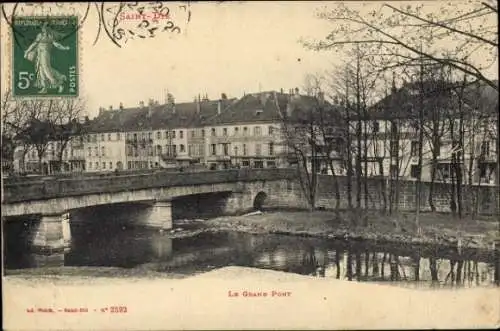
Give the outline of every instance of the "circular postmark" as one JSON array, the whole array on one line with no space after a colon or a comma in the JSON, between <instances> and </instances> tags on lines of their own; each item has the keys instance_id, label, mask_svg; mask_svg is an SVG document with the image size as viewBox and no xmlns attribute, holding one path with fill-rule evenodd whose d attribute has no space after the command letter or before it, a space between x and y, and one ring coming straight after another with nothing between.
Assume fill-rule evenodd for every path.
<instances>
[{"instance_id":1,"label":"circular postmark","mask_svg":"<svg viewBox=\"0 0 500 331\"><path fill-rule=\"evenodd\" d=\"M131 2L109 3L102 3L99 10L100 18L100 24L98 34L103 30L112 42L119 47L127 43L129 40L153 38L162 33L168 33L179 34L185 29L191 18L191 13L189 4L178 5L166 2L157 1L155 2Z\"/></svg>"}]
</instances>

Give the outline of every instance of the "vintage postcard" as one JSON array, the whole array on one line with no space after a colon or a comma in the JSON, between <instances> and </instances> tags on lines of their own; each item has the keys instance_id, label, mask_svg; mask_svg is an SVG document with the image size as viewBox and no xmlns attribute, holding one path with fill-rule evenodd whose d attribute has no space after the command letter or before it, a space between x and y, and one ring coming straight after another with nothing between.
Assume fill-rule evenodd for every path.
<instances>
[{"instance_id":1,"label":"vintage postcard","mask_svg":"<svg viewBox=\"0 0 500 331\"><path fill-rule=\"evenodd\" d=\"M9 330L381 329L500 328L500 223L498 101L498 2L493 0L463 1L181 2L121 2L7 3L0 5L1 86L3 329Z\"/></svg>"}]
</instances>

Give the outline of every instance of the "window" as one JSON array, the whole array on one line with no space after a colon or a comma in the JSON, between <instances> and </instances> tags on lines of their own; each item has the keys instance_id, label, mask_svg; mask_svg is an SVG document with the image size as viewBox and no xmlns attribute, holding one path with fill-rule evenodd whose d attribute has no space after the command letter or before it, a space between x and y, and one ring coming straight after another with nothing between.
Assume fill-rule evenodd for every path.
<instances>
[{"instance_id":1,"label":"window","mask_svg":"<svg viewBox=\"0 0 500 331\"><path fill-rule=\"evenodd\" d=\"M234 151L234 156L238 156L238 147L236 146L235 145L233 149Z\"/></svg>"},{"instance_id":2,"label":"window","mask_svg":"<svg viewBox=\"0 0 500 331\"><path fill-rule=\"evenodd\" d=\"M488 157L490 154L490 146L489 141L484 141L481 143L480 154L481 152L480 156L484 157Z\"/></svg>"},{"instance_id":3,"label":"window","mask_svg":"<svg viewBox=\"0 0 500 331\"><path fill-rule=\"evenodd\" d=\"M414 178L418 178L419 174L419 169L418 165L411 165L411 177Z\"/></svg>"},{"instance_id":4,"label":"window","mask_svg":"<svg viewBox=\"0 0 500 331\"><path fill-rule=\"evenodd\" d=\"M135 141L139 140L138 139L137 133L134 133L133 136L133 140Z\"/></svg>"},{"instance_id":5,"label":"window","mask_svg":"<svg viewBox=\"0 0 500 331\"><path fill-rule=\"evenodd\" d=\"M105 147L101 147L101 156L105 156Z\"/></svg>"},{"instance_id":6,"label":"window","mask_svg":"<svg viewBox=\"0 0 500 331\"><path fill-rule=\"evenodd\" d=\"M378 133L380 129L379 126L379 122L377 121L373 121L373 127L372 125L373 133Z\"/></svg>"},{"instance_id":7,"label":"window","mask_svg":"<svg viewBox=\"0 0 500 331\"><path fill-rule=\"evenodd\" d=\"M245 161L247 160L243 161L242 162L242 166L245 167L249 167L250 164L249 161Z\"/></svg>"},{"instance_id":8,"label":"window","mask_svg":"<svg viewBox=\"0 0 500 331\"><path fill-rule=\"evenodd\" d=\"M247 154L247 148L246 144L243 144L243 155L246 156Z\"/></svg>"},{"instance_id":9,"label":"window","mask_svg":"<svg viewBox=\"0 0 500 331\"><path fill-rule=\"evenodd\" d=\"M156 134L156 138L159 139L161 139L161 133L159 130Z\"/></svg>"},{"instance_id":10,"label":"window","mask_svg":"<svg viewBox=\"0 0 500 331\"><path fill-rule=\"evenodd\" d=\"M254 164L254 168L263 168L263 161L255 161Z\"/></svg>"},{"instance_id":11,"label":"window","mask_svg":"<svg viewBox=\"0 0 500 331\"><path fill-rule=\"evenodd\" d=\"M391 178L393 178L397 177L399 172L398 170L398 166L394 164L390 165L390 174Z\"/></svg>"},{"instance_id":12,"label":"window","mask_svg":"<svg viewBox=\"0 0 500 331\"><path fill-rule=\"evenodd\" d=\"M113 169L113 162L109 162L109 168L112 169Z\"/></svg>"},{"instance_id":13,"label":"window","mask_svg":"<svg viewBox=\"0 0 500 331\"><path fill-rule=\"evenodd\" d=\"M211 144L211 150L210 148L211 154L212 155L216 155L216 144Z\"/></svg>"},{"instance_id":14,"label":"window","mask_svg":"<svg viewBox=\"0 0 500 331\"><path fill-rule=\"evenodd\" d=\"M415 157L418 156L419 144L419 142L417 141L412 141L411 144L410 153L411 157Z\"/></svg>"},{"instance_id":15,"label":"window","mask_svg":"<svg viewBox=\"0 0 500 331\"><path fill-rule=\"evenodd\" d=\"M100 137L101 141L103 141L105 140L105 135L103 134L101 134L101 139Z\"/></svg>"},{"instance_id":16,"label":"window","mask_svg":"<svg viewBox=\"0 0 500 331\"><path fill-rule=\"evenodd\" d=\"M185 145L184 144L180 144L179 148L180 146L180 151L181 153L185 152Z\"/></svg>"},{"instance_id":17,"label":"window","mask_svg":"<svg viewBox=\"0 0 500 331\"><path fill-rule=\"evenodd\" d=\"M391 122L391 133L393 134L397 134L398 130L398 128L397 123L393 122Z\"/></svg>"},{"instance_id":18,"label":"window","mask_svg":"<svg viewBox=\"0 0 500 331\"><path fill-rule=\"evenodd\" d=\"M201 131L201 136L204 137L205 137L205 131L203 128Z\"/></svg>"},{"instance_id":19,"label":"window","mask_svg":"<svg viewBox=\"0 0 500 331\"><path fill-rule=\"evenodd\" d=\"M88 147L88 156L91 157L92 155L92 151L91 147ZM34 154L33 152L33 156L34 158Z\"/></svg>"},{"instance_id":20,"label":"window","mask_svg":"<svg viewBox=\"0 0 500 331\"><path fill-rule=\"evenodd\" d=\"M195 133L196 131L195 130L191 130L191 137L194 138L195 138L196 134Z\"/></svg>"},{"instance_id":21,"label":"window","mask_svg":"<svg viewBox=\"0 0 500 331\"><path fill-rule=\"evenodd\" d=\"M172 145L172 152L173 156L176 156L177 154L177 147L176 145Z\"/></svg>"},{"instance_id":22,"label":"window","mask_svg":"<svg viewBox=\"0 0 500 331\"><path fill-rule=\"evenodd\" d=\"M213 128L211 130L211 136L216 136L216 130L217 129Z\"/></svg>"},{"instance_id":23,"label":"window","mask_svg":"<svg viewBox=\"0 0 500 331\"><path fill-rule=\"evenodd\" d=\"M235 127L234 130L234 135L238 135L239 133L239 127Z\"/></svg>"},{"instance_id":24,"label":"window","mask_svg":"<svg viewBox=\"0 0 500 331\"><path fill-rule=\"evenodd\" d=\"M170 133L172 134L172 138L176 138L176 131L174 130Z\"/></svg>"},{"instance_id":25,"label":"window","mask_svg":"<svg viewBox=\"0 0 500 331\"><path fill-rule=\"evenodd\" d=\"M276 162L274 161L267 161L267 167L270 168L276 168Z\"/></svg>"},{"instance_id":26,"label":"window","mask_svg":"<svg viewBox=\"0 0 500 331\"><path fill-rule=\"evenodd\" d=\"M229 155L229 144L223 144L223 152L225 156Z\"/></svg>"},{"instance_id":27,"label":"window","mask_svg":"<svg viewBox=\"0 0 500 331\"><path fill-rule=\"evenodd\" d=\"M254 128L254 135L256 136L260 136L261 134L261 127L257 126L255 127Z\"/></svg>"},{"instance_id":28,"label":"window","mask_svg":"<svg viewBox=\"0 0 500 331\"><path fill-rule=\"evenodd\" d=\"M255 155L260 156L261 154L261 144L256 144L255 147Z\"/></svg>"},{"instance_id":29,"label":"window","mask_svg":"<svg viewBox=\"0 0 500 331\"><path fill-rule=\"evenodd\" d=\"M111 135L111 133L108 133L108 141L111 141L112 140Z\"/></svg>"},{"instance_id":30,"label":"window","mask_svg":"<svg viewBox=\"0 0 500 331\"><path fill-rule=\"evenodd\" d=\"M486 164L484 163L480 163L478 167L479 169L479 176L482 178L486 177Z\"/></svg>"},{"instance_id":31,"label":"window","mask_svg":"<svg viewBox=\"0 0 500 331\"><path fill-rule=\"evenodd\" d=\"M248 129L249 128L245 127L243 129L243 134L245 137L248 133Z\"/></svg>"},{"instance_id":32,"label":"window","mask_svg":"<svg viewBox=\"0 0 500 331\"><path fill-rule=\"evenodd\" d=\"M95 134L93 135L92 136L92 142L95 142L93 143L97 142L97 135Z\"/></svg>"},{"instance_id":33,"label":"window","mask_svg":"<svg viewBox=\"0 0 500 331\"><path fill-rule=\"evenodd\" d=\"M106 169L106 163L104 162L102 162L102 169Z\"/></svg>"},{"instance_id":34,"label":"window","mask_svg":"<svg viewBox=\"0 0 500 331\"><path fill-rule=\"evenodd\" d=\"M95 168L96 170L99 169L99 163L97 162L95 162Z\"/></svg>"},{"instance_id":35,"label":"window","mask_svg":"<svg viewBox=\"0 0 500 331\"><path fill-rule=\"evenodd\" d=\"M444 163L442 164L438 164L437 166L437 170L438 176L445 180L450 177L450 164Z\"/></svg>"},{"instance_id":36,"label":"window","mask_svg":"<svg viewBox=\"0 0 500 331\"><path fill-rule=\"evenodd\" d=\"M119 140L121 139L121 136L119 132L117 133L116 134L116 139Z\"/></svg>"},{"instance_id":37,"label":"window","mask_svg":"<svg viewBox=\"0 0 500 331\"><path fill-rule=\"evenodd\" d=\"M98 147L95 147L94 150L96 158L97 156L98 158L99 154Z\"/></svg>"},{"instance_id":38,"label":"window","mask_svg":"<svg viewBox=\"0 0 500 331\"><path fill-rule=\"evenodd\" d=\"M193 145L188 145L188 154L189 156L193 155L192 146Z\"/></svg>"},{"instance_id":39,"label":"window","mask_svg":"<svg viewBox=\"0 0 500 331\"><path fill-rule=\"evenodd\" d=\"M161 155L162 153L162 147L161 145L157 145L156 148L157 155Z\"/></svg>"},{"instance_id":40,"label":"window","mask_svg":"<svg viewBox=\"0 0 500 331\"><path fill-rule=\"evenodd\" d=\"M128 169L132 169L132 162L130 161L128 161L127 166L128 164Z\"/></svg>"},{"instance_id":41,"label":"window","mask_svg":"<svg viewBox=\"0 0 500 331\"><path fill-rule=\"evenodd\" d=\"M204 154L203 151L204 151L203 149L203 145L198 145L198 155L200 155L200 156Z\"/></svg>"},{"instance_id":42,"label":"window","mask_svg":"<svg viewBox=\"0 0 500 331\"><path fill-rule=\"evenodd\" d=\"M274 155L274 143L272 142L271 141L268 145L268 155Z\"/></svg>"},{"instance_id":43,"label":"window","mask_svg":"<svg viewBox=\"0 0 500 331\"><path fill-rule=\"evenodd\" d=\"M227 128L223 128L223 136L227 136Z\"/></svg>"},{"instance_id":44,"label":"window","mask_svg":"<svg viewBox=\"0 0 500 331\"><path fill-rule=\"evenodd\" d=\"M148 149L148 156L153 156L153 150L152 146L148 146L147 151Z\"/></svg>"},{"instance_id":45,"label":"window","mask_svg":"<svg viewBox=\"0 0 500 331\"><path fill-rule=\"evenodd\" d=\"M399 154L399 150L398 141L390 141L390 152L391 156L398 156Z\"/></svg>"},{"instance_id":46,"label":"window","mask_svg":"<svg viewBox=\"0 0 500 331\"><path fill-rule=\"evenodd\" d=\"M181 131L183 130L179 131L179 135L180 139L183 139L183 131Z\"/></svg>"},{"instance_id":47,"label":"window","mask_svg":"<svg viewBox=\"0 0 500 331\"><path fill-rule=\"evenodd\" d=\"M168 139L168 131L164 131L164 139Z\"/></svg>"}]
</instances>

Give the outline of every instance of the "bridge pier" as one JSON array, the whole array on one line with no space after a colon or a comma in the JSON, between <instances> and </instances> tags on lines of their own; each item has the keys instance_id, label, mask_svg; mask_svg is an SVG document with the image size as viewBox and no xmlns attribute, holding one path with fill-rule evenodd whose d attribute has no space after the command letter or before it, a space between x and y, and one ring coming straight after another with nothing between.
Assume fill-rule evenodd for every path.
<instances>
[{"instance_id":1,"label":"bridge pier","mask_svg":"<svg viewBox=\"0 0 500 331\"><path fill-rule=\"evenodd\" d=\"M69 216L68 212L63 214L49 215L42 215L39 223L34 235L32 246L34 250L44 252L51 252L62 251L65 249L70 247L71 241L71 234L69 220Z\"/></svg>"},{"instance_id":2,"label":"bridge pier","mask_svg":"<svg viewBox=\"0 0 500 331\"><path fill-rule=\"evenodd\" d=\"M155 201L153 205L146 209L146 213L140 217L140 224L146 227L162 229L172 229L172 218L171 201Z\"/></svg>"}]
</instances>

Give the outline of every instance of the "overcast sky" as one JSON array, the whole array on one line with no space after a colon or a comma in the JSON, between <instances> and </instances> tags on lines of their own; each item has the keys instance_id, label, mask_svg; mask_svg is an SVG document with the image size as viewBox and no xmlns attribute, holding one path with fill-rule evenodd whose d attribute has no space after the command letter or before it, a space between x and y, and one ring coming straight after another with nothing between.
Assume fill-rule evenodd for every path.
<instances>
[{"instance_id":1,"label":"overcast sky","mask_svg":"<svg viewBox=\"0 0 500 331\"><path fill-rule=\"evenodd\" d=\"M329 23L314 18L314 9L325 3L311 2L241 3L231 2L222 4L210 3L190 3L191 17L189 24L185 25L186 17L185 12L178 10L171 13L177 15L183 28L182 34L160 33L154 38L131 40L121 48L116 47L102 32L97 44L93 45L98 29L97 11L93 6L81 31L81 69L82 95L87 101L89 116L94 116L100 106L117 108L121 101L125 107L136 106L142 100L154 98L164 102L164 90L168 89L175 97L177 102L192 101L195 95L207 93L210 99L218 98L222 92L231 97L239 97L245 92L286 89L303 86L305 74L321 72L342 60L337 58L334 52L315 52L304 49L298 41L300 37L323 37L329 32ZM1 75L5 83L5 60ZM5 23L2 28L2 44L4 40ZM179 4L169 4L173 8Z\"/></svg>"}]
</instances>

